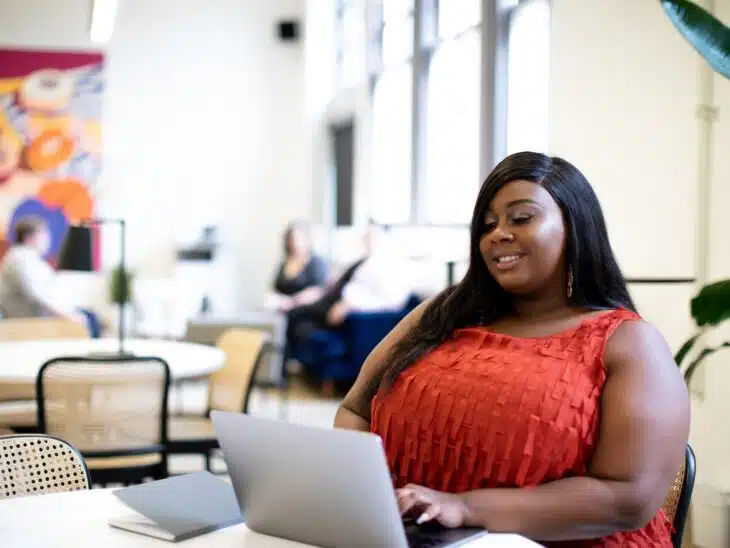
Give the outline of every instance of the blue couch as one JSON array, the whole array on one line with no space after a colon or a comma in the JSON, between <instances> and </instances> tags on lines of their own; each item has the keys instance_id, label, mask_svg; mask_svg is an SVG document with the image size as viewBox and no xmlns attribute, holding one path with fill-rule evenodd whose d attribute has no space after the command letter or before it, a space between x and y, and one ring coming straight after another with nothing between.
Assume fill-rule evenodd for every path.
<instances>
[{"instance_id":1,"label":"blue couch","mask_svg":"<svg viewBox=\"0 0 730 548\"><path fill-rule=\"evenodd\" d=\"M403 318L422 301L416 294L410 296L405 306L401 310L382 312L359 312L349 314L341 327L337 329L325 329L317 330L306 340L299 343L293 350L293 357L301 363L309 375L319 380L350 382L355 380L364 361L372 350L393 328Z\"/></svg>"}]
</instances>

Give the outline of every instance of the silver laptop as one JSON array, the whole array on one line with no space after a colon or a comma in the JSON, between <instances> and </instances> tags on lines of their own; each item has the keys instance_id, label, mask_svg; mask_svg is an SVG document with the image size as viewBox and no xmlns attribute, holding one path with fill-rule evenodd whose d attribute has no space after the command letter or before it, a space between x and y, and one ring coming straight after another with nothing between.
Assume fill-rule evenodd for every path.
<instances>
[{"instance_id":1,"label":"silver laptop","mask_svg":"<svg viewBox=\"0 0 730 548\"><path fill-rule=\"evenodd\" d=\"M480 529L445 529L432 524L405 526L401 518L380 437L368 433L311 427L235 413L212 411L211 415L219 442L245 522L250 529L260 533L326 548L388 548L461 546L487 533Z\"/></svg>"}]
</instances>

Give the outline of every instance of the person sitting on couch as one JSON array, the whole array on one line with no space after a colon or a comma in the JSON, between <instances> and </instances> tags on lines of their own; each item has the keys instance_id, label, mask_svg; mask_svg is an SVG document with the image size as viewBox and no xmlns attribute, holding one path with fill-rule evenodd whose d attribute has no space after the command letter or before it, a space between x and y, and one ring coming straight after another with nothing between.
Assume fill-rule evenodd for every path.
<instances>
[{"instance_id":1,"label":"person sitting on couch","mask_svg":"<svg viewBox=\"0 0 730 548\"><path fill-rule=\"evenodd\" d=\"M15 228L15 244L8 250L0 264L0 315L4 318L63 317L89 327L89 318L87 314L68 306L59 299L55 289L56 272L42 256L49 244L50 235L44 223L39 219L30 218L19 221Z\"/></svg>"},{"instance_id":2,"label":"person sitting on couch","mask_svg":"<svg viewBox=\"0 0 730 548\"><path fill-rule=\"evenodd\" d=\"M388 228L371 222L368 226L364 238L365 256L351 265L332 283L318 300L310 304L293 308L288 312L288 324L287 341L290 345L310 336L315 329L340 327L349 313L397 310L405 306L412 290L404 271L388 237Z\"/></svg>"},{"instance_id":3,"label":"person sitting on couch","mask_svg":"<svg viewBox=\"0 0 730 548\"><path fill-rule=\"evenodd\" d=\"M286 229L284 235L284 247L285 257L276 274L273 285L273 290L266 295L264 308L282 312L286 312L295 307L313 303L322 296L329 274L328 264L323 258L313 253L310 228L309 224L303 221L293 221Z\"/></svg>"}]
</instances>

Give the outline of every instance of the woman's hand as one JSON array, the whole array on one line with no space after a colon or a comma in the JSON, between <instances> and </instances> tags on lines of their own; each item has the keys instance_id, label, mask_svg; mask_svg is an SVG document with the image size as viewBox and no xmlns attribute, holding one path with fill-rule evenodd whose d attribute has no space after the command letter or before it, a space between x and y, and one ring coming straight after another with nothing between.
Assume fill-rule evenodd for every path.
<instances>
[{"instance_id":1,"label":"woman's hand","mask_svg":"<svg viewBox=\"0 0 730 548\"><path fill-rule=\"evenodd\" d=\"M464 526L467 520L467 506L459 495L440 492L417 485L410 484L405 487L397 490L396 494L399 507L402 516L413 516L417 523L421 524L435 519L441 525L448 528L455 528Z\"/></svg>"}]
</instances>

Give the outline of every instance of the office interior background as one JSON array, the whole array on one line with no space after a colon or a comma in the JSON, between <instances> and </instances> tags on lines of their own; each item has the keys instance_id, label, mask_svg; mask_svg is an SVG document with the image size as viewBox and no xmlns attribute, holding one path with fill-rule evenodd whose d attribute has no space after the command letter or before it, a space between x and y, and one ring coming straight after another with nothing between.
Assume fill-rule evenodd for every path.
<instances>
[{"instance_id":1,"label":"office interior background","mask_svg":"<svg viewBox=\"0 0 730 548\"><path fill-rule=\"evenodd\" d=\"M597 192L606 213L611 239L641 314L660 328L675 352L695 329L688 304L702 284L730 276L728 244L730 189L730 83L714 74L674 29L656 1L641 0L121 0L108 42L90 41L88 0L0 0L0 46L104 53L106 86L103 97L103 168L94 196L101 216L127 219L127 256L148 330L172 337L197 309L201 292L208 294L213 312L226 317L260 306L281 257L282 230L291 219L309 219L317 226L317 249L334 264L345 264L359 254L361 228L371 219L393 226L393 236L412 261L414 284L425 295L444 288L450 262L457 282L465 270L471 209L482 180L499 158L525 148L563 156L583 170ZM697 487L693 504L695 541L702 546L727 520L725 495L730 489L730 414L728 353L719 352L705 364L694 380L691 442L698 456ZM113 228L102 231L102 271L95 273L63 273L64 282L75 299L98 309L108 308L106 284L120 251ZM178 265L178 250L195 243L205 227L216 227L217 259L203 269ZM730 22L730 0L703 1L722 20ZM711 343L726 341L728 330L719 328L708 336Z\"/></svg>"}]
</instances>

